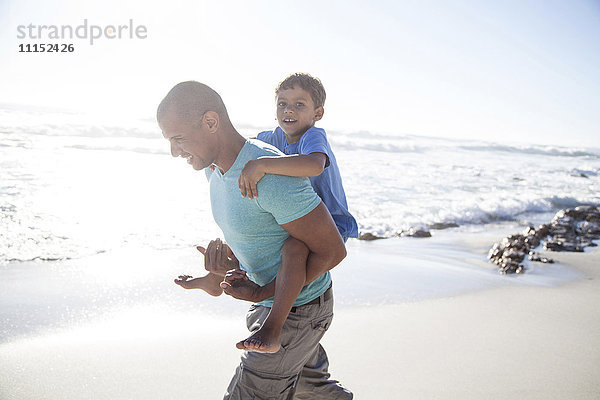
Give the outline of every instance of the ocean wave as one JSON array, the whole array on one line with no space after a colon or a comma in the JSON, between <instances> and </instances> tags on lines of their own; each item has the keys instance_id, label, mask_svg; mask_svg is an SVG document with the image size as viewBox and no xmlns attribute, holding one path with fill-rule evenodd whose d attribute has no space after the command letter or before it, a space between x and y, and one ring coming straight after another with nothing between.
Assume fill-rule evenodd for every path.
<instances>
[{"instance_id":1,"label":"ocean wave","mask_svg":"<svg viewBox=\"0 0 600 400\"><path fill-rule=\"evenodd\" d=\"M451 152L462 151L483 153L496 152L505 152L519 154L600 159L600 149L578 148L544 145L517 145L461 139L450 139L441 137L383 133L364 130L345 132L328 130L328 137L336 149L347 150L363 150L392 153L423 153L447 150ZM149 118L120 121L112 121L80 114L39 112L9 109L0 107L0 132L32 135L101 138L161 138L160 130L153 119ZM254 136L261 128L246 124L238 124L240 131L249 136Z\"/></svg>"},{"instance_id":2,"label":"ocean wave","mask_svg":"<svg viewBox=\"0 0 600 400\"><path fill-rule=\"evenodd\" d=\"M399 141L390 142L368 141L364 140L360 141L351 141L346 139L336 138L330 140L336 150L364 150L381 152L392 153L420 153L426 149L413 143L396 143Z\"/></svg>"},{"instance_id":3,"label":"ocean wave","mask_svg":"<svg viewBox=\"0 0 600 400\"><path fill-rule=\"evenodd\" d=\"M587 169L573 168L570 172L571 176L578 177L588 178L591 177L596 177L600 171L600 170L595 171Z\"/></svg>"},{"instance_id":4,"label":"ocean wave","mask_svg":"<svg viewBox=\"0 0 600 400\"><path fill-rule=\"evenodd\" d=\"M54 112L40 112L28 110L13 110L0 107L0 132L7 133L52 136L75 136L96 138L115 137L147 138L160 137L160 130L156 124L148 119L114 120L81 114Z\"/></svg>"},{"instance_id":5,"label":"ocean wave","mask_svg":"<svg viewBox=\"0 0 600 400\"><path fill-rule=\"evenodd\" d=\"M1 128L8 132L19 134L50 136L86 137L93 138L155 138L160 137L160 133L156 130L147 130L135 127L128 127L105 125L64 124L42 124L40 125L34 125L10 127L4 126Z\"/></svg>"},{"instance_id":6,"label":"ocean wave","mask_svg":"<svg viewBox=\"0 0 600 400\"><path fill-rule=\"evenodd\" d=\"M328 132L328 137L348 137L354 140L361 139L371 139L380 141L383 140L409 140L412 138L419 138L424 139L424 137L419 137L411 135L400 134L398 135L394 135L383 133L379 133L363 130L347 132L332 131Z\"/></svg>"},{"instance_id":7,"label":"ocean wave","mask_svg":"<svg viewBox=\"0 0 600 400\"><path fill-rule=\"evenodd\" d=\"M204 182L196 185L196 177L203 178L184 165L185 173L169 173L172 163L169 156L141 156L137 153L168 154L168 146L154 120L126 123L100 123L71 115L51 117L35 114L8 114L0 108L0 166L3 172L0 188L0 262L76 258L102 250L109 251L127 246L161 248L198 239L198 230L209 240L220 231L212 221L208 203L197 201L208 189ZM404 231L454 226L483 226L505 221L537 221L558 210L585 204L600 205L600 151L536 145L518 146L407 135L397 136L367 132L341 133L328 131L343 177L350 210L357 219L361 232L370 232L382 236L392 236ZM173 211L167 219L159 207L167 203ZM171 184L183 190L159 190L162 184ZM131 168L132 162L141 169Z\"/></svg>"},{"instance_id":8,"label":"ocean wave","mask_svg":"<svg viewBox=\"0 0 600 400\"><path fill-rule=\"evenodd\" d=\"M600 152L596 152L588 150L573 148L568 148L552 146L519 146L492 143L488 144L459 145L458 148L469 151L488 152L494 151L501 152L520 153L524 154L552 156L569 157L579 157L600 158Z\"/></svg>"},{"instance_id":9,"label":"ocean wave","mask_svg":"<svg viewBox=\"0 0 600 400\"><path fill-rule=\"evenodd\" d=\"M164 144L161 149L154 148L150 148L119 146L113 146L91 145L71 145L69 146L64 146L67 148L82 150L105 151L130 152L146 154L156 154L165 155L169 154L168 148Z\"/></svg>"},{"instance_id":10,"label":"ocean wave","mask_svg":"<svg viewBox=\"0 0 600 400\"><path fill-rule=\"evenodd\" d=\"M554 196L539 199L518 201L517 199L511 201L511 204L506 204L501 200L491 208L477 207L460 211L454 221L450 221L461 225L468 224L478 225L506 221L519 221L523 216L555 212L564 208L571 208L583 205L595 205L599 203L584 202L572 197L563 197Z\"/></svg>"},{"instance_id":11,"label":"ocean wave","mask_svg":"<svg viewBox=\"0 0 600 400\"><path fill-rule=\"evenodd\" d=\"M569 157L584 157L596 159L600 159L600 149L594 149L572 148L548 145L518 145L460 139L451 139L439 137L407 135L400 135L380 134L367 131L361 131L346 133L333 132L327 135L336 148L355 150L359 149L395 153L405 153L409 152L422 153L441 150L454 151L458 150L481 153L502 152L533 155Z\"/></svg>"},{"instance_id":12,"label":"ocean wave","mask_svg":"<svg viewBox=\"0 0 600 400\"><path fill-rule=\"evenodd\" d=\"M528 201L511 200L509 204L503 201L445 210L441 214L439 209L429 210L429 212L396 214L387 218L383 216L367 216L359 221L359 232L364 233L370 233L380 237L392 237L411 231L424 231L464 226L484 225L502 222L520 222L537 219L536 215L554 213L562 209L586 205L600 206L600 201L584 201L571 197L552 196ZM396 224L392 221L403 221ZM444 215L441 219L440 214Z\"/></svg>"}]
</instances>

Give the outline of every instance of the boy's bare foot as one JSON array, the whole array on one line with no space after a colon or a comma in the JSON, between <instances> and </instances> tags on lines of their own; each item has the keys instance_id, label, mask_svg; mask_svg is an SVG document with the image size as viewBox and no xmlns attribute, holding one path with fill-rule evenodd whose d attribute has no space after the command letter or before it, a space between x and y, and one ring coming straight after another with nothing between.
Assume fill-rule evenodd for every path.
<instances>
[{"instance_id":1,"label":"boy's bare foot","mask_svg":"<svg viewBox=\"0 0 600 400\"><path fill-rule=\"evenodd\" d=\"M207 276L198 278L194 278L189 275L181 275L173 281L178 285L186 289L202 289L208 293L208 294L216 297L221 295L223 291L218 285L213 285L208 282Z\"/></svg>"},{"instance_id":2,"label":"boy's bare foot","mask_svg":"<svg viewBox=\"0 0 600 400\"><path fill-rule=\"evenodd\" d=\"M202 289L208 293L209 295L217 297L221 295L223 292L223 290L219 287L217 287L206 285L203 287L200 288Z\"/></svg>"},{"instance_id":3,"label":"boy's bare foot","mask_svg":"<svg viewBox=\"0 0 600 400\"><path fill-rule=\"evenodd\" d=\"M236 346L239 349L264 353L276 353L281 347L280 338L280 334L263 326L246 339L237 343Z\"/></svg>"}]
</instances>

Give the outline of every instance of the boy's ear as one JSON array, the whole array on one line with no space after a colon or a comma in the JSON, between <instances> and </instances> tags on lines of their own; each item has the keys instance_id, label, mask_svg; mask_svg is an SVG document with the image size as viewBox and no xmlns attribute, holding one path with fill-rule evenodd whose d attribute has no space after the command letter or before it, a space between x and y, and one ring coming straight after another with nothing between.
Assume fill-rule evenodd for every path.
<instances>
[{"instance_id":1,"label":"boy's ear","mask_svg":"<svg viewBox=\"0 0 600 400\"><path fill-rule=\"evenodd\" d=\"M214 133L218 129L219 121L219 116L216 112L212 111L209 111L204 114L203 122L207 124L209 129L209 132Z\"/></svg>"},{"instance_id":2,"label":"boy's ear","mask_svg":"<svg viewBox=\"0 0 600 400\"><path fill-rule=\"evenodd\" d=\"M323 106L320 106L315 109L315 114L314 119L315 121L319 121L323 117L324 113L324 109Z\"/></svg>"}]
</instances>

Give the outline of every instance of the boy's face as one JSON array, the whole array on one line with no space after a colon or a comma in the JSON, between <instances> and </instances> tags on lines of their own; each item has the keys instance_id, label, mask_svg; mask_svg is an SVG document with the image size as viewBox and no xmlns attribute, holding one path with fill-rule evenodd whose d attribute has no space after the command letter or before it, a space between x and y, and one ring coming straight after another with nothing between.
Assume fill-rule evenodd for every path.
<instances>
[{"instance_id":1,"label":"boy's face","mask_svg":"<svg viewBox=\"0 0 600 400\"><path fill-rule=\"evenodd\" d=\"M322 118L324 110L321 106L316 108L309 92L299 87L293 87L289 89L280 90L276 97L277 114L277 118L279 125L285 133L289 143L297 142L306 131L314 125L314 123Z\"/></svg>"}]
</instances>

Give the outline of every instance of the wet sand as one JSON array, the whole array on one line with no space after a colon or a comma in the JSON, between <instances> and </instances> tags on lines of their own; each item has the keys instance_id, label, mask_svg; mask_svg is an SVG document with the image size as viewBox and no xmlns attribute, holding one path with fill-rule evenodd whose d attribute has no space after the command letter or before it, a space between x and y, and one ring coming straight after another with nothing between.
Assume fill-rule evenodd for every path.
<instances>
[{"instance_id":1,"label":"wet sand","mask_svg":"<svg viewBox=\"0 0 600 400\"><path fill-rule=\"evenodd\" d=\"M402 241L376 244L354 243L349 246L349 258L334 273L337 306L334 322L323 342L330 357L332 375L354 391L357 399L509 399L597 399L600 395L600 255L597 249L583 254L551 253L552 258L560 262L552 274L537 266L528 276L500 277L483 259L489 239L464 235L450 242ZM215 399L221 397L239 360L239 352L233 344L245 336L244 314L246 306L227 299L207 299L201 294L176 290L166 283L155 288L170 293L154 302L137 301L87 319L8 338L0 344L0 399L7 399ZM445 247L452 273L441 272L437 264ZM415 288L432 289L427 295L389 293ZM422 265L417 265L419 248L437 252L438 259L423 255ZM4 287L23 286L24 277L12 275ZM477 254L469 259L464 252L450 254L459 243ZM216 304L228 306L228 313L213 313L206 311ZM180 271L179 265L161 272L160 279ZM546 275L568 277L562 281L548 280ZM461 278L470 283L467 288L456 284ZM365 297L355 293L365 287ZM457 259L463 259L464 268L459 267ZM186 298L183 304L172 299ZM201 301L202 307L191 306ZM8 307L4 297L2 307Z\"/></svg>"}]
</instances>

